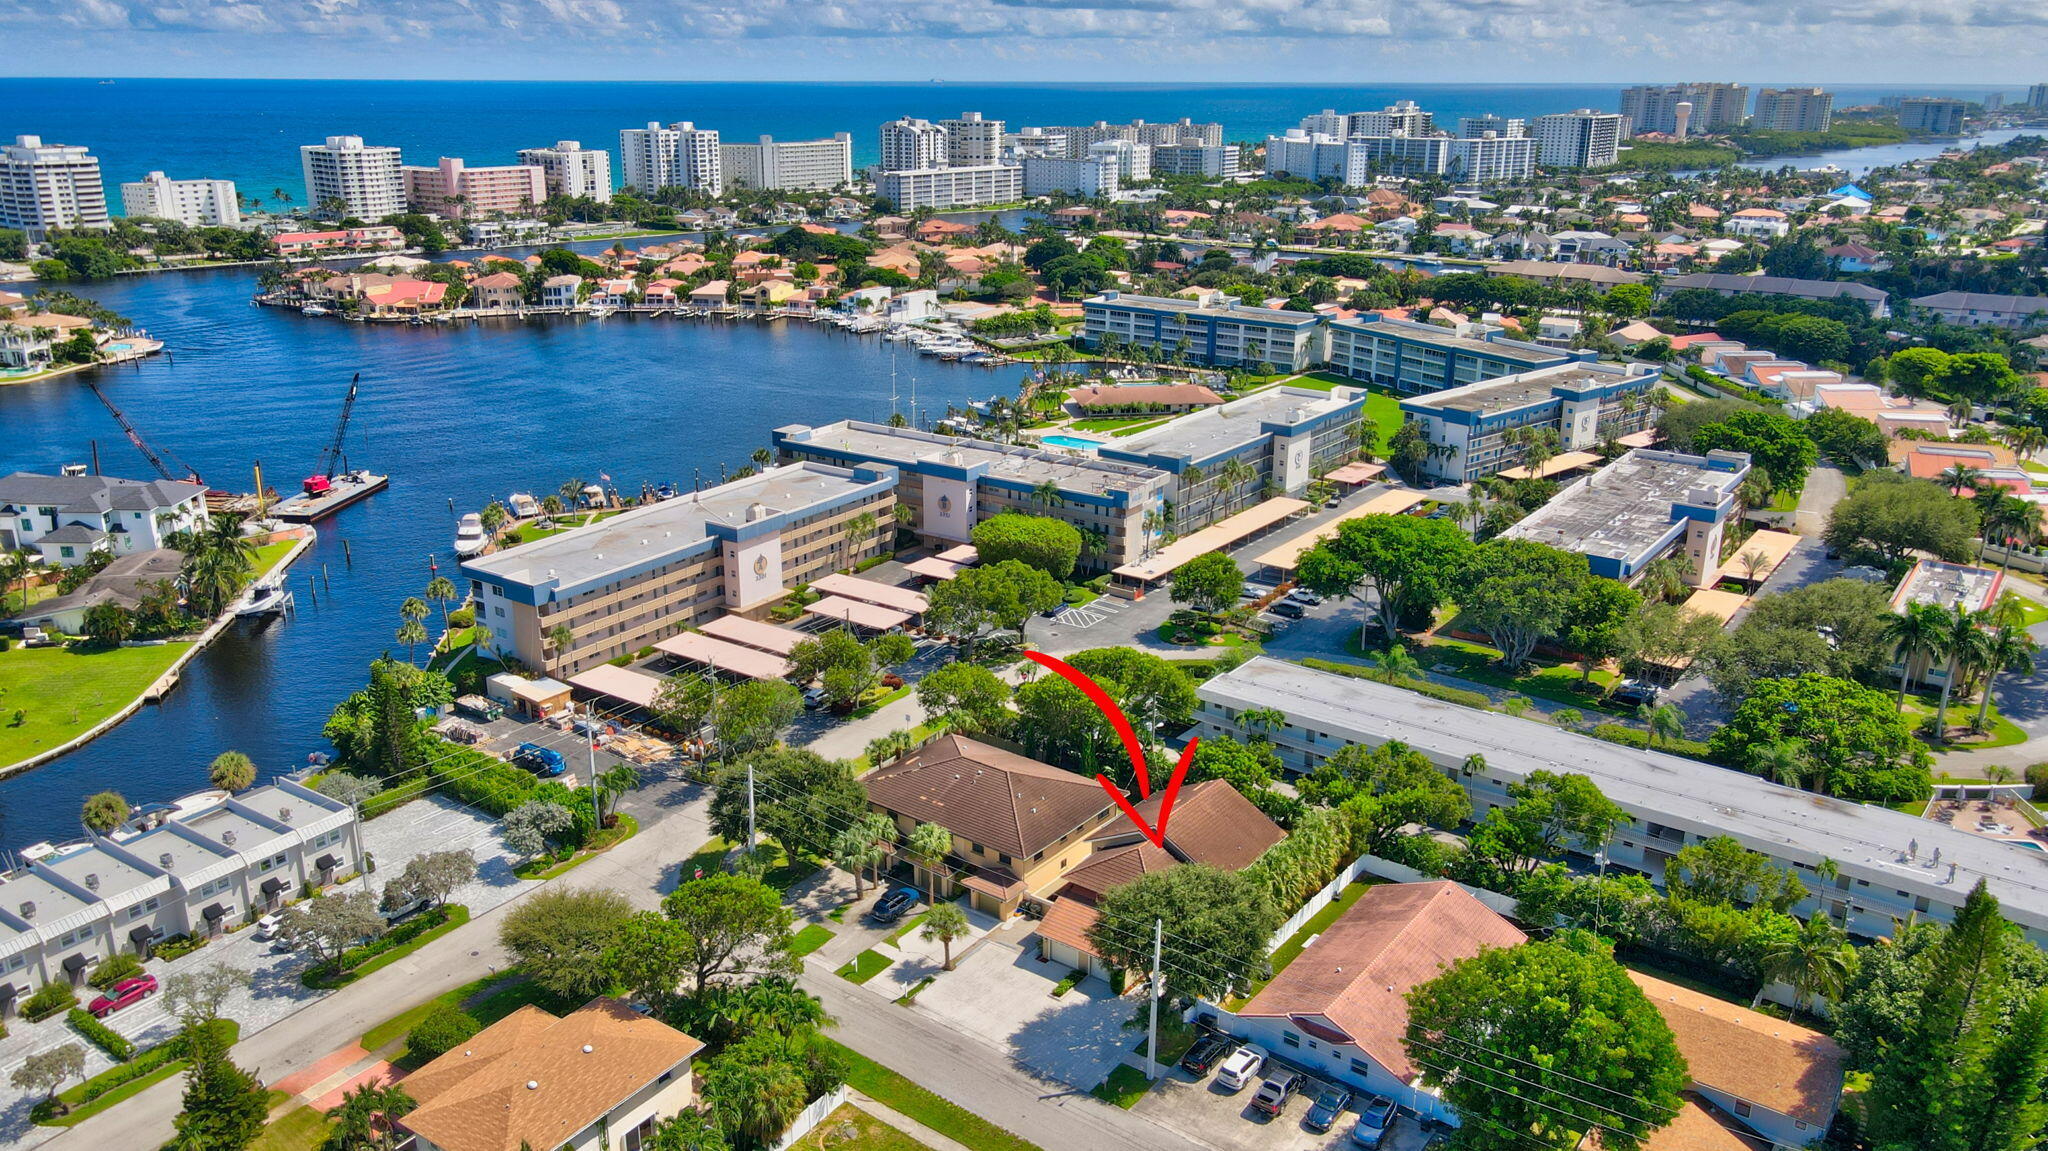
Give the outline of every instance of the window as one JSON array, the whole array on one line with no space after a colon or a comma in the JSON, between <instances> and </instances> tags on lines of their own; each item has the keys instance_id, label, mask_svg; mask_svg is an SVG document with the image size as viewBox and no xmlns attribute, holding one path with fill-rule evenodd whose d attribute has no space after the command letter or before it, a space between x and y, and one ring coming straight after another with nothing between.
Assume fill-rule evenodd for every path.
<instances>
[{"instance_id":1,"label":"window","mask_svg":"<svg viewBox=\"0 0 2048 1151\"><path fill-rule=\"evenodd\" d=\"M1292 1048L1299 1048L1301 1044L1301 1037L1295 1033L1290 1031L1283 1031L1282 1036L1282 1041L1285 1046Z\"/></svg>"},{"instance_id":2,"label":"window","mask_svg":"<svg viewBox=\"0 0 2048 1151\"><path fill-rule=\"evenodd\" d=\"M1372 1070L1371 1066L1366 1060L1354 1057L1349 1062L1349 1068L1352 1073L1361 1077L1370 1077Z\"/></svg>"},{"instance_id":3,"label":"window","mask_svg":"<svg viewBox=\"0 0 2048 1151\"><path fill-rule=\"evenodd\" d=\"M1741 1117L1748 1117L1751 1113L1751 1105L1746 1101L1738 1099L1733 1101L1732 1108L1735 1114Z\"/></svg>"}]
</instances>

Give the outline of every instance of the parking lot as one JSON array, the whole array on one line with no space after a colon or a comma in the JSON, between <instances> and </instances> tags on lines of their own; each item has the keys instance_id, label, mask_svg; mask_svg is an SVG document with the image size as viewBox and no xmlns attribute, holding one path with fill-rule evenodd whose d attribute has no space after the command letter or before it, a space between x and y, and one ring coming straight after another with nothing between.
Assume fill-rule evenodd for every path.
<instances>
[{"instance_id":1,"label":"parking lot","mask_svg":"<svg viewBox=\"0 0 2048 1151\"><path fill-rule=\"evenodd\" d=\"M1310 1085L1287 1100L1279 1117L1269 1118L1250 1107L1262 1078L1257 1078L1235 1093L1222 1087L1213 1071L1200 1079L1176 1066L1134 1109L1137 1113L1220 1151L1361 1151L1350 1137L1364 1099L1356 1096L1327 1133L1311 1132L1304 1120L1322 1083L1311 1079ZM1412 1115L1401 1113L1380 1145L1381 1151L1425 1151L1430 1138Z\"/></svg>"}]
</instances>

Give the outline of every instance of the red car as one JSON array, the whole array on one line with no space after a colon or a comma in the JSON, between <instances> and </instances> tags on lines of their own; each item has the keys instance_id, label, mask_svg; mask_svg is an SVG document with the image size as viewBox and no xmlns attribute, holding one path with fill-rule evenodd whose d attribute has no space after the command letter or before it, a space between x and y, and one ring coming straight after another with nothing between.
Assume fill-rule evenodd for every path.
<instances>
[{"instance_id":1,"label":"red car","mask_svg":"<svg viewBox=\"0 0 2048 1151\"><path fill-rule=\"evenodd\" d=\"M159 986L155 976L145 974L120 981L107 991L93 1000L89 1007L90 1013L97 1018L102 1018L115 1011L129 1006L157 993Z\"/></svg>"}]
</instances>

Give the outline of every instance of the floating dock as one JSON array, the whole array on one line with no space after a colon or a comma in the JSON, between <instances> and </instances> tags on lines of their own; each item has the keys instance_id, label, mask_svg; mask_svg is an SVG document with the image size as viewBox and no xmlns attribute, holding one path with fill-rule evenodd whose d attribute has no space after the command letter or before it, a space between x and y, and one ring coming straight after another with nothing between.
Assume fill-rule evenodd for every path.
<instances>
[{"instance_id":1,"label":"floating dock","mask_svg":"<svg viewBox=\"0 0 2048 1151\"><path fill-rule=\"evenodd\" d=\"M318 496L303 494L284 499L270 509L270 515L287 522L310 523L324 519L364 499L388 486L388 476L358 471L335 476L328 491Z\"/></svg>"}]
</instances>

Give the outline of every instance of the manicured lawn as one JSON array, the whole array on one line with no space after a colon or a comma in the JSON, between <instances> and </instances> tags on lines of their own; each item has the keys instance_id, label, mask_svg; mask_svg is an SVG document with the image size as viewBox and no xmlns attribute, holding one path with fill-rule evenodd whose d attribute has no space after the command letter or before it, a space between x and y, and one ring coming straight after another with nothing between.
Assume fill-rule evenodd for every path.
<instances>
[{"instance_id":1,"label":"manicured lawn","mask_svg":"<svg viewBox=\"0 0 2048 1151\"><path fill-rule=\"evenodd\" d=\"M316 976L311 968L301 976L307 986L325 990L345 986L420 949L428 943L451 932L468 921L470 913L465 905L450 904L445 907L447 915L444 921L397 946L370 958L351 970L337 974Z\"/></svg>"},{"instance_id":2,"label":"manicured lawn","mask_svg":"<svg viewBox=\"0 0 2048 1151\"><path fill-rule=\"evenodd\" d=\"M568 859L551 863L541 860L532 861L519 867L515 872L522 878L543 880L558 877L631 838L639 830L637 822L631 815L620 813L615 827L600 830L588 848L580 850Z\"/></svg>"},{"instance_id":3,"label":"manicured lawn","mask_svg":"<svg viewBox=\"0 0 2048 1151\"><path fill-rule=\"evenodd\" d=\"M298 542L294 540L283 540L258 547L254 562L255 577L260 578L271 573Z\"/></svg>"},{"instance_id":4,"label":"manicured lawn","mask_svg":"<svg viewBox=\"0 0 2048 1151\"><path fill-rule=\"evenodd\" d=\"M112 1089L88 1102L80 1103L93 1083L113 1075L126 1065L118 1065L86 1081L59 1092L59 1098L71 1105L71 1110L64 1115L43 1121L38 1125L70 1127L104 1111L160 1082L183 1073L187 1063L182 1059L169 1059L148 1073ZM223 1020L220 1025L225 1027L230 1046L239 1039L239 1023L232 1020Z\"/></svg>"},{"instance_id":5,"label":"manicured lawn","mask_svg":"<svg viewBox=\"0 0 2048 1151\"><path fill-rule=\"evenodd\" d=\"M1091 1090L1091 1095L1127 1110L1135 1106L1150 1089L1151 1083L1142 1072L1126 1064L1118 1064L1104 1080Z\"/></svg>"},{"instance_id":6,"label":"manicured lawn","mask_svg":"<svg viewBox=\"0 0 2048 1151\"><path fill-rule=\"evenodd\" d=\"M325 1142L334 1125L325 1115L309 1106L301 1106L271 1122L250 1147L250 1151L317 1151Z\"/></svg>"},{"instance_id":7,"label":"manicured lawn","mask_svg":"<svg viewBox=\"0 0 2048 1151\"><path fill-rule=\"evenodd\" d=\"M909 696L913 689L911 685L906 684L901 687L893 689L883 689L881 693L856 708L850 713L849 718L854 719L864 718L872 715L883 707Z\"/></svg>"},{"instance_id":8,"label":"manicured lawn","mask_svg":"<svg viewBox=\"0 0 2048 1151\"><path fill-rule=\"evenodd\" d=\"M1605 703L1597 693L1579 692L1580 668L1572 664L1531 665L1519 675L1510 675L1497 666L1498 650L1484 645L1440 636L1432 638L1427 645L1410 651L1425 668L1481 684L1576 707L1582 710L1627 716L1634 714L1628 709ZM1617 678L1610 672L1595 670L1591 682L1606 688Z\"/></svg>"},{"instance_id":9,"label":"manicured lawn","mask_svg":"<svg viewBox=\"0 0 2048 1151\"><path fill-rule=\"evenodd\" d=\"M836 971L837 975L855 984L864 984L889 966L894 960L874 950L870 949L861 953Z\"/></svg>"},{"instance_id":10,"label":"manicured lawn","mask_svg":"<svg viewBox=\"0 0 2048 1151\"><path fill-rule=\"evenodd\" d=\"M851 1104L846 1104L835 1110L809 1135L792 1145L791 1151L931 1151L927 1144L918 1141Z\"/></svg>"},{"instance_id":11,"label":"manicured lawn","mask_svg":"<svg viewBox=\"0 0 2048 1151\"><path fill-rule=\"evenodd\" d=\"M919 914L908 920L887 936L887 942L892 945L896 945L914 930L920 927L929 914L928 911Z\"/></svg>"},{"instance_id":12,"label":"manicured lawn","mask_svg":"<svg viewBox=\"0 0 2048 1151\"><path fill-rule=\"evenodd\" d=\"M835 932L821 924L808 924L793 935L790 942L790 950L793 955L800 958L817 950L834 937Z\"/></svg>"},{"instance_id":13,"label":"manicured lawn","mask_svg":"<svg viewBox=\"0 0 2048 1151\"><path fill-rule=\"evenodd\" d=\"M2028 598L2018 596L2019 616L2022 626L2030 627L2048 620L2048 607Z\"/></svg>"},{"instance_id":14,"label":"manicured lawn","mask_svg":"<svg viewBox=\"0 0 2048 1151\"><path fill-rule=\"evenodd\" d=\"M405 1037L410 1030L435 1010L444 1005L460 1007L487 1026L529 1003L556 1012L574 1011L582 1003L561 1003L515 969L482 978L415 1005L370 1028L360 1039L365 1050L372 1051ZM394 1061L404 1056L401 1049L392 1055Z\"/></svg>"},{"instance_id":15,"label":"manicured lawn","mask_svg":"<svg viewBox=\"0 0 2048 1151\"><path fill-rule=\"evenodd\" d=\"M2000 715L1995 701L1986 716L1990 730L1986 736L1961 738L1945 745L1931 745L1936 752L1977 750L2012 746L2026 741L2028 737L2024 731ZM1935 715L1939 705L1938 699L1910 693L1905 699L1905 710L1916 731L1920 722ZM1975 718L1977 703L1973 700L1951 699L1947 719L1951 729L1967 724Z\"/></svg>"},{"instance_id":16,"label":"manicured lawn","mask_svg":"<svg viewBox=\"0 0 2048 1151\"><path fill-rule=\"evenodd\" d=\"M0 654L0 766L9 765L69 741L130 703L191 647L191 641L174 641L159 645L107 649L68 647L13 648Z\"/></svg>"},{"instance_id":17,"label":"manicured lawn","mask_svg":"<svg viewBox=\"0 0 2048 1151\"><path fill-rule=\"evenodd\" d=\"M26 606L54 598L61 594L55 583L42 583L29 587L25 591L17 584L11 584L0 598L0 616L17 614ZM22 603L25 595L27 603Z\"/></svg>"},{"instance_id":18,"label":"manicured lawn","mask_svg":"<svg viewBox=\"0 0 2048 1151\"><path fill-rule=\"evenodd\" d=\"M835 1042L847 1066L846 1081L850 1087L974 1151L1042 1151L1035 1145L925 1089L885 1067Z\"/></svg>"},{"instance_id":19,"label":"manicured lawn","mask_svg":"<svg viewBox=\"0 0 2048 1151\"><path fill-rule=\"evenodd\" d=\"M1082 419L1073 421L1069 426L1072 431L1098 433L1114 433L1119 430L1137 425L1145 425L1160 422L1157 416L1142 416L1107 418Z\"/></svg>"}]
</instances>

